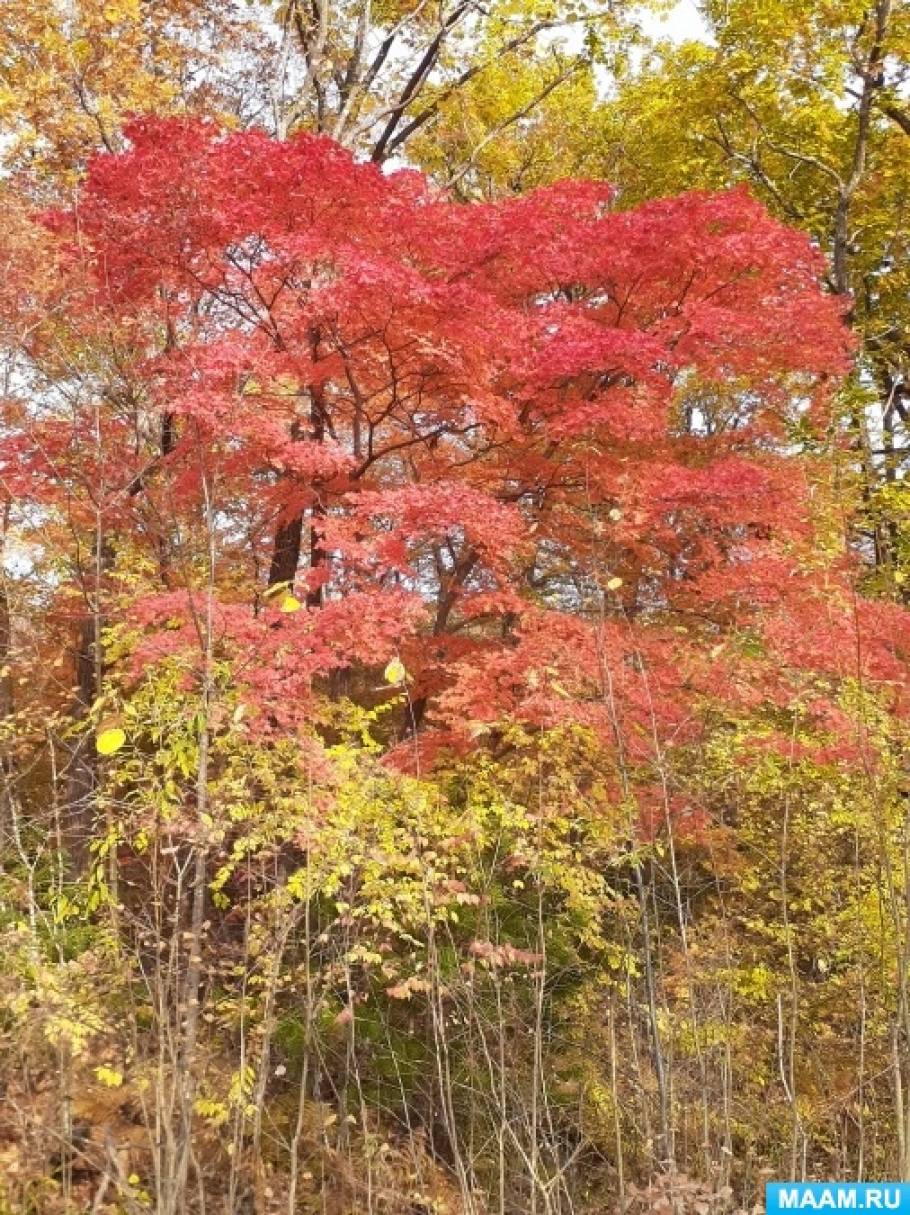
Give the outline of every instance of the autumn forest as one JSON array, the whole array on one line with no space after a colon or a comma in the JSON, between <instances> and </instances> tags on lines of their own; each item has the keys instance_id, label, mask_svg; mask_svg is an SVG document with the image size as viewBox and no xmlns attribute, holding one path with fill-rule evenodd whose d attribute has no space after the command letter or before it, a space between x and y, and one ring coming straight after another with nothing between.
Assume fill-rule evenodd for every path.
<instances>
[{"instance_id":1,"label":"autumn forest","mask_svg":"<svg viewBox=\"0 0 910 1215\"><path fill-rule=\"evenodd\" d=\"M771 1179L910 1180L910 379L910 7L897 0L4 0L0 19L0 1215L753 1215Z\"/></svg>"}]
</instances>

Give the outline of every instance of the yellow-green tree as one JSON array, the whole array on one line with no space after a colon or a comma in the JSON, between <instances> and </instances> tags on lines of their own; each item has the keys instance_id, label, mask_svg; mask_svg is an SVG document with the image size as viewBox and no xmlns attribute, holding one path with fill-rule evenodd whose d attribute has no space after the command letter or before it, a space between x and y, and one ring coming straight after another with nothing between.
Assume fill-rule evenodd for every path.
<instances>
[{"instance_id":1,"label":"yellow-green tree","mask_svg":"<svg viewBox=\"0 0 910 1215\"><path fill-rule=\"evenodd\" d=\"M86 156L99 149L116 150L124 118L134 112L200 111L240 125L259 125L282 137L300 128L323 131L378 162L409 157L411 143L420 138L422 160L442 164L430 134L438 124L450 147L443 173L461 178L502 139L512 139L546 102L550 107L537 139L538 149L557 176L563 152L569 168L574 140L559 132L555 99L564 89L581 87L590 109L590 67L603 37L618 30L607 3L552 4L547 0L500 0L485 8L465 0L382 2L367 0L268 1L254 6L231 0L181 0L155 5L135 0L72 0L48 5L38 0L9 0L0 14L0 117L10 133L1 155L9 165L34 166L65 181L80 175Z\"/></svg>"},{"instance_id":2,"label":"yellow-green tree","mask_svg":"<svg viewBox=\"0 0 910 1215\"><path fill-rule=\"evenodd\" d=\"M123 117L132 112L167 112L189 108L244 114L244 81L230 78L228 56L240 56L256 32L235 4L208 4L203 0L175 0L164 5L142 3L138 0L76 0L48 4L33 0L9 0L0 10L0 119L7 133L2 150L3 159L14 167L33 167L67 182L79 177L87 155L97 150L116 150Z\"/></svg>"}]
</instances>

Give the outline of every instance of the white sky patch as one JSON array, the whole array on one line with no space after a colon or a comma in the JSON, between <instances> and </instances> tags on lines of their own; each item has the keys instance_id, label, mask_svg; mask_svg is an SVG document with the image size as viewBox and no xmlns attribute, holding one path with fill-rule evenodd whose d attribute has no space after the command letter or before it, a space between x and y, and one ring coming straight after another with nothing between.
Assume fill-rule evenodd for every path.
<instances>
[{"instance_id":1,"label":"white sky patch","mask_svg":"<svg viewBox=\"0 0 910 1215\"><path fill-rule=\"evenodd\" d=\"M670 0L659 12L651 8L638 7L632 11L631 16L652 46L662 42L677 45L687 41L699 41L713 46L714 41L696 0ZM599 95L605 100L616 95L616 83L604 67L595 67L595 79ZM648 47L634 47L630 55L633 71L638 71L647 55Z\"/></svg>"},{"instance_id":2,"label":"white sky patch","mask_svg":"<svg viewBox=\"0 0 910 1215\"><path fill-rule=\"evenodd\" d=\"M678 0L661 13L645 12L641 15L642 27L647 35L655 40L666 39L675 43L693 40L710 41L707 26L697 5L694 0Z\"/></svg>"}]
</instances>

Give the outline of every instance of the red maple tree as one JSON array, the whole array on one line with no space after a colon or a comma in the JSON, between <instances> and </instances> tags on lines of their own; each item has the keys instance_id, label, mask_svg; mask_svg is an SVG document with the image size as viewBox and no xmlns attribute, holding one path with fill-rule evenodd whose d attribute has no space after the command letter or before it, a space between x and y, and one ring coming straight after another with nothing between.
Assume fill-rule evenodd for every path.
<instances>
[{"instance_id":1,"label":"red maple tree","mask_svg":"<svg viewBox=\"0 0 910 1215\"><path fill-rule=\"evenodd\" d=\"M148 119L130 125L127 152L96 157L74 209L43 217L56 239L55 283L16 305L37 315L23 342L48 383L84 385L63 404L12 410L4 448L9 492L62 514L80 546L105 552L104 580L121 552L141 553L148 574L140 593L112 595L107 611L143 628L136 666L196 644L201 565L193 556L203 498L210 509L214 630L265 730L294 728L312 715L315 691L335 672L379 671L399 653L411 678L403 734L419 732L424 745L471 746L485 722L579 720L634 757L661 740L692 737L705 698L740 706L787 701L808 671L867 676L901 691L910 641L905 612L854 599L848 560L813 562L816 498L824 490L800 440L825 425L833 384L850 359L840 303L819 288L822 259L805 236L779 225L744 190L690 194L621 211L604 183L568 182L483 206L457 204L410 171L385 174L325 139L302 134L283 144L256 132L224 133L207 122ZM866 640L858 656L853 640L860 618Z\"/></svg>"}]
</instances>

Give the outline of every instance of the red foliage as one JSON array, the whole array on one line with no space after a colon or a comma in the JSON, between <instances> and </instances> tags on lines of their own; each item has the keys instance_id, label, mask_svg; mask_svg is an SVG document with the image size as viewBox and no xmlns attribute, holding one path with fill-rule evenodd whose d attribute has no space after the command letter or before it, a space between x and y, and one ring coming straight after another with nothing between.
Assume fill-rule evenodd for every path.
<instances>
[{"instance_id":1,"label":"red foliage","mask_svg":"<svg viewBox=\"0 0 910 1215\"><path fill-rule=\"evenodd\" d=\"M592 725L636 757L697 732L698 705L715 698L741 706L783 699L807 669L903 681L910 642L904 612L863 604L858 613L875 617L861 651L851 642L857 621L846 569L820 574L801 558L813 545L807 464L791 452L793 426L823 422L832 382L848 363L850 345L837 302L818 287L822 258L805 237L776 223L744 190L691 194L618 212L604 184L569 182L492 204L465 206L440 195L412 172L385 175L324 139L302 134L283 144L256 132L226 134L204 122L148 119L132 123L127 152L96 157L75 210L44 218L59 240L64 312L88 342L109 336L132 387L126 404L106 408L100 439L88 410L16 427L5 450L22 472L15 489L51 501L103 468L117 471L78 523L99 508L107 528L149 548L168 590L127 608L149 634L140 659L194 643L186 601L193 575L165 557L196 525L203 478L215 500L219 533L217 635L232 646L239 678L267 709L261 720L289 727L310 714L312 681L341 666L381 667L400 651L413 678L413 711L449 745L472 746L476 723L511 715L540 724L570 719ZM277 530L302 517L303 544L296 576L308 606L291 617L259 599ZM164 419L171 439L160 451L152 445ZM738 644L745 633L758 640L750 655Z\"/></svg>"}]
</instances>

